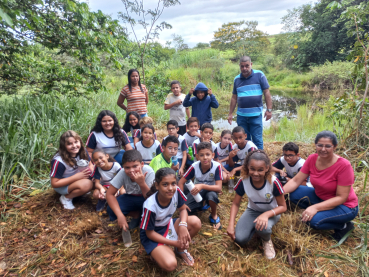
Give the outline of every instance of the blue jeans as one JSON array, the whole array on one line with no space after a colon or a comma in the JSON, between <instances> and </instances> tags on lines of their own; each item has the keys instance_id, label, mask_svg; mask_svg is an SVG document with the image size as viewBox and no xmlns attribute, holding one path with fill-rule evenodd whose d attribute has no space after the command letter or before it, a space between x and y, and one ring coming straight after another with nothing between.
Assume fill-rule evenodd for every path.
<instances>
[{"instance_id":1,"label":"blue jeans","mask_svg":"<svg viewBox=\"0 0 369 277\"><path fill-rule=\"evenodd\" d=\"M130 142L131 147L134 149L135 149L134 142L134 138L132 137L128 137Z\"/></svg>"},{"instance_id":2,"label":"blue jeans","mask_svg":"<svg viewBox=\"0 0 369 277\"><path fill-rule=\"evenodd\" d=\"M312 221L307 222L313 229L322 230L342 229L346 223L354 219L358 212L358 206L353 208L349 208L342 204L332 209L324 211L317 212L311 220ZM315 193L315 189L311 187L303 186L299 186L295 191L290 193L290 200L301 208L305 209L311 205L317 204L323 202Z\"/></svg>"},{"instance_id":3,"label":"blue jeans","mask_svg":"<svg viewBox=\"0 0 369 277\"><path fill-rule=\"evenodd\" d=\"M140 117L140 118L147 117L148 117L148 114L146 112L145 114L141 114Z\"/></svg>"},{"instance_id":4,"label":"blue jeans","mask_svg":"<svg viewBox=\"0 0 369 277\"><path fill-rule=\"evenodd\" d=\"M118 154L114 156L114 158L122 167L122 159L125 152L125 150L121 149L119 153Z\"/></svg>"},{"instance_id":5,"label":"blue jeans","mask_svg":"<svg viewBox=\"0 0 369 277\"><path fill-rule=\"evenodd\" d=\"M263 133L262 114L258 116L248 117L237 115L237 125L243 127L247 135L247 139L252 141L258 148L259 149L263 149L263 136L262 138Z\"/></svg>"}]
</instances>

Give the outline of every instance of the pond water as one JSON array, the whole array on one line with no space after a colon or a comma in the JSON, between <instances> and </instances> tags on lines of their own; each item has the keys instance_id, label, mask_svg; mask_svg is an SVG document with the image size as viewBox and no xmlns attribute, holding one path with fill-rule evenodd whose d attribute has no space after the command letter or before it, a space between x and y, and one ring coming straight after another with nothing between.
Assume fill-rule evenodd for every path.
<instances>
[{"instance_id":1,"label":"pond water","mask_svg":"<svg viewBox=\"0 0 369 277\"><path fill-rule=\"evenodd\" d=\"M312 104L315 99L318 99L313 96L314 92L313 91L291 90L286 91L282 90L271 90L273 106L272 119L266 122L263 117L263 128L269 128L271 121L279 121L281 118L286 117L289 119L295 118L297 115L297 107L301 105L308 104ZM232 125L229 124L227 120L229 111L229 104L223 104L225 105L220 105L218 109L213 109L213 119L212 123L215 129L220 131L226 129L231 129L237 126L236 119L236 111L234 114ZM326 99L329 96L323 94L319 96L318 100ZM266 108L265 104L264 97L263 98L264 105L263 114L264 114Z\"/></svg>"}]
</instances>

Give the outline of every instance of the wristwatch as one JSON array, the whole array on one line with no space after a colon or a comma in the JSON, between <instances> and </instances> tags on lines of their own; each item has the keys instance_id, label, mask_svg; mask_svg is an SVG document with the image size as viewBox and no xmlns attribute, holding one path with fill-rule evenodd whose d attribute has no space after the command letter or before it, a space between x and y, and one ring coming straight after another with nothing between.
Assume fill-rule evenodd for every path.
<instances>
[{"instance_id":1,"label":"wristwatch","mask_svg":"<svg viewBox=\"0 0 369 277\"><path fill-rule=\"evenodd\" d=\"M272 109L266 109L267 112L272 112Z\"/></svg>"}]
</instances>

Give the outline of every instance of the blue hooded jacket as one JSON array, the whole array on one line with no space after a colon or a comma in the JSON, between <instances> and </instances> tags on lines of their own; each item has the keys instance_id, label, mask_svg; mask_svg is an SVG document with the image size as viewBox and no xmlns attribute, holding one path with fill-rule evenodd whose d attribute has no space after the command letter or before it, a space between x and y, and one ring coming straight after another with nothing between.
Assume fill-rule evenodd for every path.
<instances>
[{"instance_id":1,"label":"blue hooded jacket","mask_svg":"<svg viewBox=\"0 0 369 277\"><path fill-rule=\"evenodd\" d=\"M188 107L192 106L192 112L191 116L193 117L197 117L197 118L200 122L200 127L205 123L211 123L212 119L212 115L211 108L218 108L219 104L216 98L213 94L209 96L208 93L208 89L205 84L204 84L200 82L196 85L194 93L194 97L191 98L191 94L187 94L183 102L183 107ZM199 100L197 97L197 91L204 91L205 95L203 99Z\"/></svg>"}]
</instances>

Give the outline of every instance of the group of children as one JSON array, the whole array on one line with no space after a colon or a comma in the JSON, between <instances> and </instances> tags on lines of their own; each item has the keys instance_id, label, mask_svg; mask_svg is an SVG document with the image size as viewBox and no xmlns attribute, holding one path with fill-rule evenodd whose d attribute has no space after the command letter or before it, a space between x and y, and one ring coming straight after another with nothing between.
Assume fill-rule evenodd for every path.
<instances>
[{"instance_id":1,"label":"group of children","mask_svg":"<svg viewBox=\"0 0 369 277\"><path fill-rule=\"evenodd\" d=\"M272 228L278 221L281 213L286 211L283 187L284 177L291 178L301 169L304 160L299 157L298 146L292 142L283 146L283 156L272 165L264 150L258 150L254 143L247 140L247 136L243 128L239 126L222 132L219 143L215 144L213 140L214 126L208 121L212 117L201 116L202 122L196 117L192 116L186 122L184 130L178 107L182 102L179 82L172 83L172 94L166 99L165 107L170 109L171 118L167 124L168 135L160 143L157 139L151 118L147 117L140 118L135 112L128 113L123 128L120 128L116 116L111 111L102 111L99 115L85 147L80 136L73 131L67 131L61 137L58 151L51 161L51 184L55 191L61 194L60 201L65 209L74 209L72 199L93 190L93 197L99 201L96 208L99 212L108 204L107 211L111 220L117 220L118 224L124 231L140 227L140 239L147 253L166 271L172 271L178 266L174 255L178 255L189 265L193 265L194 259L188 251L191 240L201 228L201 222L197 216L188 216L188 212L205 211L210 208L209 222L218 230L223 228L216 208L219 202L218 194L222 192L222 184L235 176L241 176L234 188L236 193L230 213L230 218L227 230L228 235L242 247L257 233L262 239L265 256L269 259L276 257L271 238ZM198 95L196 101L186 96L183 103L184 110L187 102L201 106L202 100L210 107L217 107L215 96L201 83L191 93ZM234 228L235 220L242 198L246 194L248 198L248 206ZM80 166L81 159L89 162L88 166ZM200 194L203 201L197 202L194 196ZM193 180L194 185L189 191L187 184ZM180 211L177 218L172 218L176 210ZM131 216L131 221L127 222L126 216ZM174 253L169 246L175 246ZM131 133L132 137L128 137L127 133Z\"/></svg>"}]
</instances>

